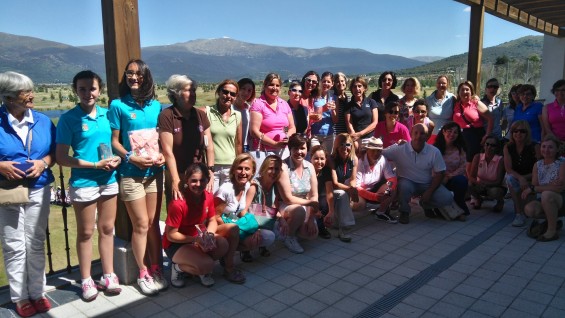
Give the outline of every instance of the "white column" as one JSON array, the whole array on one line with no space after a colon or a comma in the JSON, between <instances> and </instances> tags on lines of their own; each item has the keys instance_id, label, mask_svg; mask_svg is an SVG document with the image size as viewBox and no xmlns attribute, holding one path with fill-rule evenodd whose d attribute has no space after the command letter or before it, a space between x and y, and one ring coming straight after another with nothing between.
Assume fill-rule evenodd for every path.
<instances>
[{"instance_id":1,"label":"white column","mask_svg":"<svg viewBox=\"0 0 565 318\"><path fill-rule=\"evenodd\" d=\"M541 76L540 91L538 94L540 99L545 99L546 103L552 102L555 98L551 91L552 86L557 80L565 78L565 38L560 38L547 35L544 35L544 40L542 58L542 67Z\"/></svg>"}]
</instances>

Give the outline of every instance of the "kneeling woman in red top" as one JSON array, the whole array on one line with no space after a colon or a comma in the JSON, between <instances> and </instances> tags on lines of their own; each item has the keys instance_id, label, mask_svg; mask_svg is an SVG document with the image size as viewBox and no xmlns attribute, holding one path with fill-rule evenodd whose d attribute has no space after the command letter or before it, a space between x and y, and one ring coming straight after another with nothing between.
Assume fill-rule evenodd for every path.
<instances>
[{"instance_id":1,"label":"kneeling woman in red top","mask_svg":"<svg viewBox=\"0 0 565 318\"><path fill-rule=\"evenodd\" d=\"M209 180L209 174L206 166L201 163L189 165L185 173L185 180L184 199L171 201L168 207L168 215L166 221L165 234L163 238L163 246L167 255L173 261L171 280L175 288L184 286L183 273L187 273L200 276L201 282L204 286L210 286L215 283L211 275L216 260L221 259L224 267L224 277L232 283L245 283L244 273L235 268L233 258L235 250L239 243L239 227L235 224L226 224L218 225L216 221L215 210L213 195L205 191L206 186ZM196 225L205 224L204 235L199 235ZM212 244L206 239L207 233L213 234Z\"/></svg>"}]
</instances>

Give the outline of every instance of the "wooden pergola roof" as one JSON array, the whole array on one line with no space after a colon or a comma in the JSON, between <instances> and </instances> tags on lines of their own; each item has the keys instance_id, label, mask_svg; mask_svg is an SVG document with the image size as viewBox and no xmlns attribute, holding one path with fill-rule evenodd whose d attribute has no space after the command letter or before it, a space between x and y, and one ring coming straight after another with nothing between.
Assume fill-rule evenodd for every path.
<instances>
[{"instance_id":1,"label":"wooden pergola roof","mask_svg":"<svg viewBox=\"0 0 565 318\"><path fill-rule=\"evenodd\" d=\"M480 5L484 6L486 12L493 15L508 21L528 28L545 34L557 37L565 37L565 1L561 0L468 0L455 0L461 3L468 5Z\"/></svg>"}]
</instances>

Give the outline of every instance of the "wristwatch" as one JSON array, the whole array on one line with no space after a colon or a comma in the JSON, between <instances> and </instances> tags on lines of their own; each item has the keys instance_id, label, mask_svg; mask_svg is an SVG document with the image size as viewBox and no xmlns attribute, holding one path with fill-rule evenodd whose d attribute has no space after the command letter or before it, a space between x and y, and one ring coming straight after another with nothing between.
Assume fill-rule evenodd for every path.
<instances>
[{"instance_id":1,"label":"wristwatch","mask_svg":"<svg viewBox=\"0 0 565 318\"><path fill-rule=\"evenodd\" d=\"M215 172L215 167L213 166L208 166L208 169L213 172Z\"/></svg>"},{"instance_id":2,"label":"wristwatch","mask_svg":"<svg viewBox=\"0 0 565 318\"><path fill-rule=\"evenodd\" d=\"M43 159L40 160L43 162L44 166L44 170L46 170L50 167L49 166L45 160Z\"/></svg>"}]
</instances>

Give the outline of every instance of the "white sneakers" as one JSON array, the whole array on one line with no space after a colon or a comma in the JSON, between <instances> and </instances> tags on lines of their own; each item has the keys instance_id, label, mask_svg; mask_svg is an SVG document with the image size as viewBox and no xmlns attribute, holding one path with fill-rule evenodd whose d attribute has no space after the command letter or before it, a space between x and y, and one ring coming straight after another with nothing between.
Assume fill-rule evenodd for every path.
<instances>
[{"instance_id":1,"label":"white sneakers","mask_svg":"<svg viewBox=\"0 0 565 318\"><path fill-rule=\"evenodd\" d=\"M98 287L100 290L104 290L106 293L115 295L119 294L122 290L120 286L118 277L113 273L108 276L102 275L99 282Z\"/></svg>"},{"instance_id":2,"label":"white sneakers","mask_svg":"<svg viewBox=\"0 0 565 318\"><path fill-rule=\"evenodd\" d=\"M89 302L97 298L98 292L96 285L92 279L93 278L88 278L88 280L84 282L82 282L82 297L85 301Z\"/></svg>"},{"instance_id":3,"label":"white sneakers","mask_svg":"<svg viewBox=\"0 0 565 318\"><path fill-rule=\"evenodd\" d=\"M180 288L184 287L186 283L185 280L185 273L180 269L176 263L172 263L171 268L171 284L173 287Z\"/></svg>"},{"instance_id":4,"label":"white sneakers","mask_svg":"<svg viewBox=\"0 0 565 318\"><path fill-rule=\"evenodd\" d=\"M161 271L162 270L157 270L159 271L152 272L152 275L155 287L160 291L168 288L168 283Z\"/></svg>"},{"instance_id":5,"label":"white sneakers","mask_svg":"<svg viewBox=\"0 0 565 318\"><path fill-rule=\"evenodd\" d=\"M206 287L210 287L214 285L215 283L214 279L212 278L211 273L210 273L203 275L199 275L200 281L201 279L201 284Z\"/></svg>"},{"instance_id":6,"label":"white sneakers","mask_svg":"<svg viewBox=\"0 0 565 318\"><path fill-rule=\"evenodd\" d=\"M284 241L284 245L288 248L289 251L293 253L300 254L304 252L304 250L298 242L296 238L296 237L287 236Z\"/></svg>"},{"instance_id":7,"label":"white sneakers","mask_svg":"<svg viewBox=\"0 0 565 318\"><path fill-rule=\"evenodd\" d=\"M153 279L150 275L146 275L142 278L137 278L137 283L141 291L144 295L153 295L158 293L159 291L156 286Z\"/></svg>"}]
</instances>

